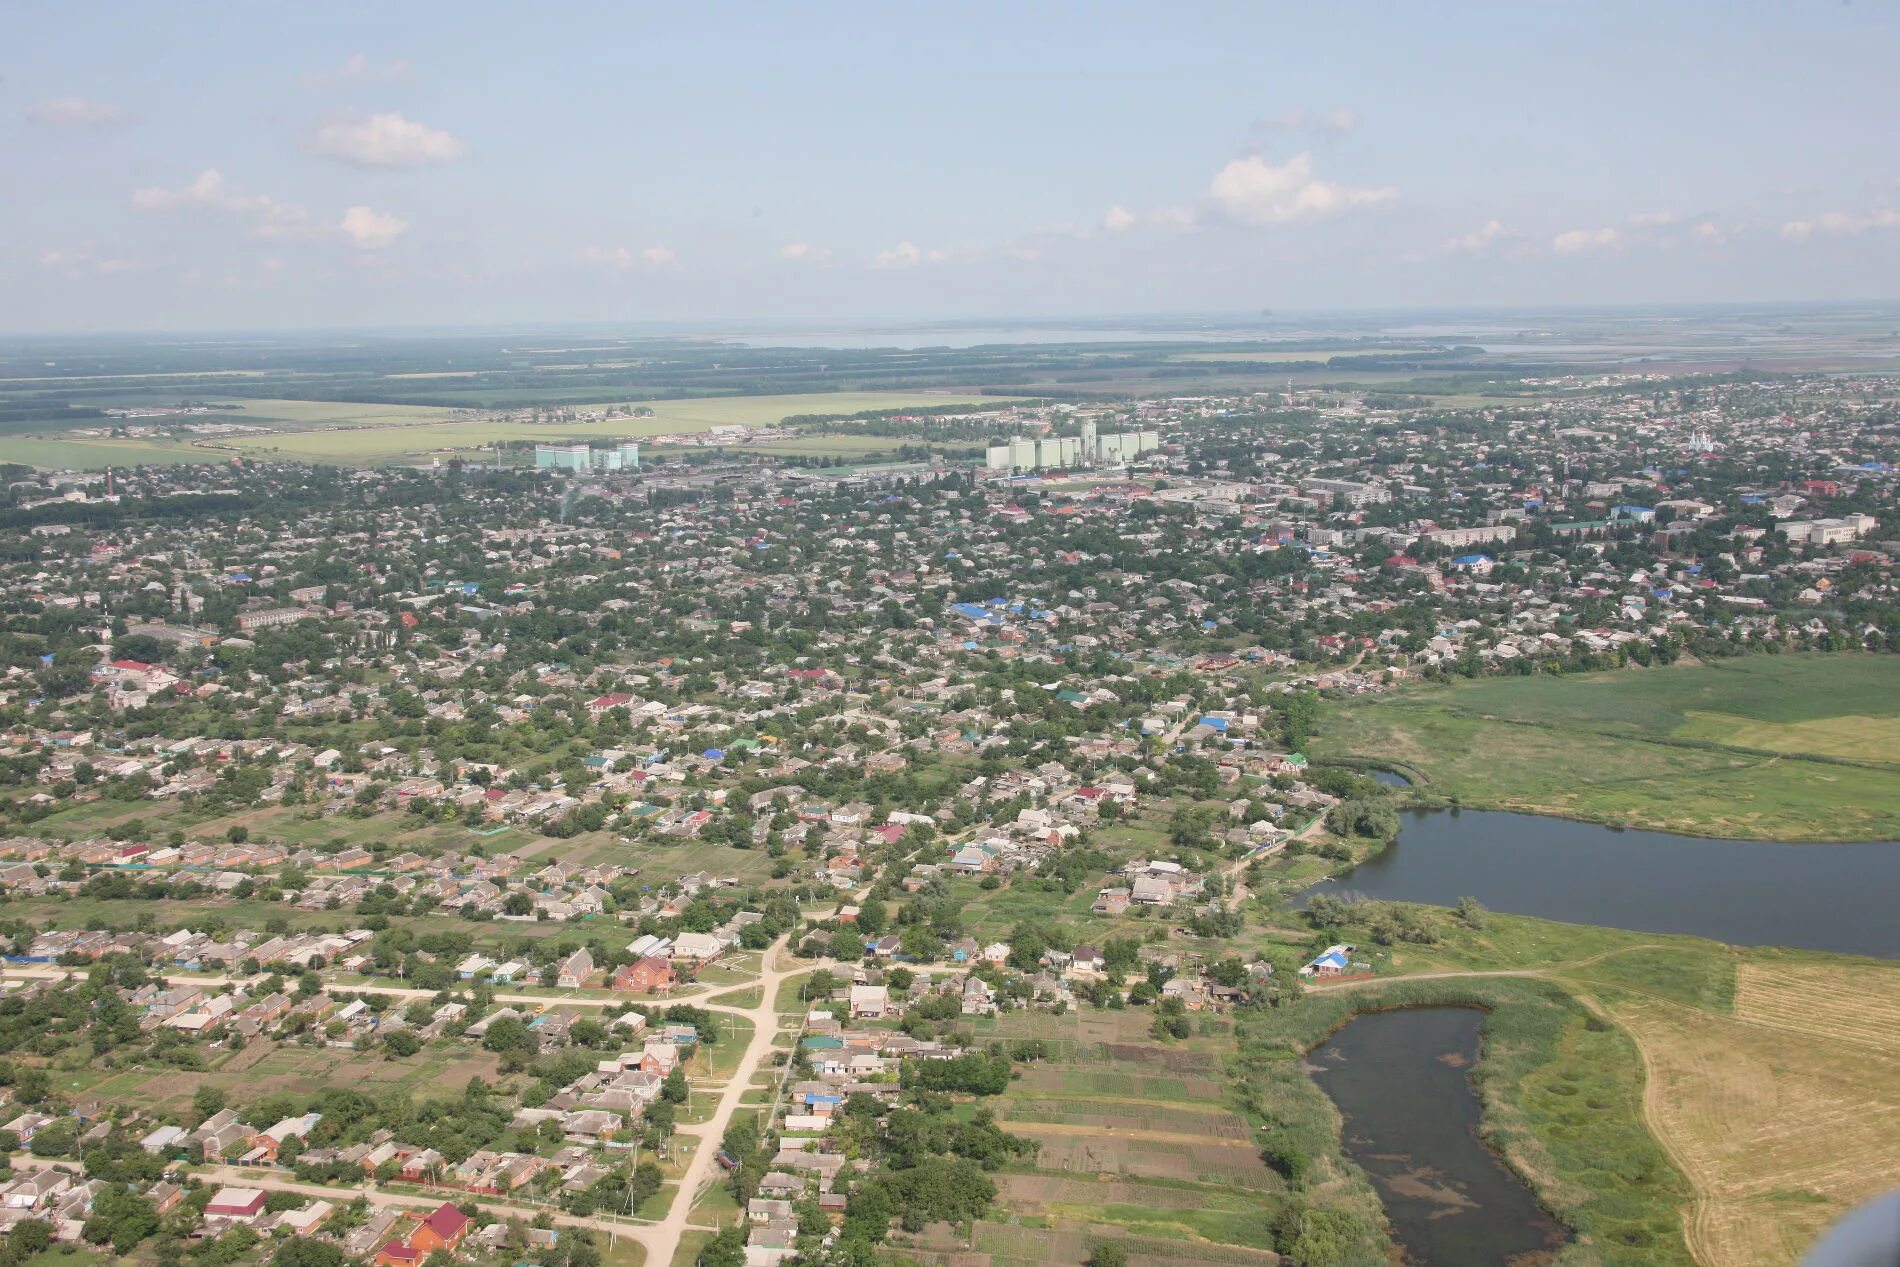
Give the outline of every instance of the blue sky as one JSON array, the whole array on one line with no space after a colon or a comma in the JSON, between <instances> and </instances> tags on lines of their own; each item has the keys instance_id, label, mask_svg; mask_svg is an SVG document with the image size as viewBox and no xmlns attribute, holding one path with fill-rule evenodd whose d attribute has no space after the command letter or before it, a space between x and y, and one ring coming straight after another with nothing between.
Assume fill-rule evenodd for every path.
<instances>
[{"instance_id":1,"label":"blue sky","mask_svg":"<svg viewBox=\"0 0 1900 1267\"><path fill-rule=\"evenodd\" d=\"M0 327L11 331L271 328L589 321L791 323L1278 309L1900 298L1899 8L1886 4L693 4L36 4L0 7L0 46L16 52L0 81Z\"/></svg>"}]
</instances>

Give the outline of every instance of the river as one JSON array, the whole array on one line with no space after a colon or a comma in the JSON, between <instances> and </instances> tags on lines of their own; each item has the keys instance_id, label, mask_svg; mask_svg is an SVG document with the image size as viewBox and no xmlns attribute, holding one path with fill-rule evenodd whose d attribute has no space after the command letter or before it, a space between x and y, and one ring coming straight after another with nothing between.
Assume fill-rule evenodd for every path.
<instances>
[{"instance_id":1,"label":"river","mask_svg":"<svg viewBox=\"0 0 1900 1267\"><path fill-rule=\"evenodd\" d=\"M1479 1055L1483 1012L1466 1007L1422 1007L1356 1017L1307 1057L1312 1076L1342 1113L1344 1151L1369 1175L1381 1198L1393 1236L1405 1252L1405 1262L1420 1267L1523 1267L1548 1260L1567 1238L1567 1231L1539 1208L1523 1181L1476 1137L1482 1111L1469 1074Z\"/></svg>"},{"instance_id":2,"label":"river","mask_svg":"<svg viewBox=\"0 0 1900 1267\"><path fill-rule=\"evenodd\" d=\"M1344 876L1310 891L1447 905L1472 895L1490 909L1574 923L1701 936L1736 945L1775 945L1900 959L1900 925L1895 896L1900 893L1900 842L1800 844L1711 839L1611 828L1563 819L1497 812L1408 811L1397 843Z\"/></svg>"}]
</instances>

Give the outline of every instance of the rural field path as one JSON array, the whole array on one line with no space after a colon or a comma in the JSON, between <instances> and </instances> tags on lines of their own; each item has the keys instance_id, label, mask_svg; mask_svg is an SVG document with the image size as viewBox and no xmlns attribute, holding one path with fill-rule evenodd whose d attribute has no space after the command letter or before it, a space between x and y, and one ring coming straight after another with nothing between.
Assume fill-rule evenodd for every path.
<instances>
[{"instance_id":1,"label":"rural field path","mask_svg":"<svg viewBox=\"0 0 1900 1267\"><path fill-rule=\"evenodd\" d=\"M1661 943L1640 943L1616 948L1576 960L1561 961L1534 968L1487 970L1444 970L1386 976L1357 977L1351 980L1331 982L1310 982L1305 986L1308 992L1323 993L1405 981L1437 980L1469 978L1519 978L1562 977L1567 973L1588 967L1623 954L1646 949L1667 949ZM1634 987L1618 986L1639 994L1646 993Z\"/></svg>"},{"instance_id":2,"label":"rural field path","mask_svg":"<svg viewBox=\"0 0 1900 1267\"><path fill-rule=\"evenodd\" d=\"M774 959L785 951L790 935L783 935L761 955L759 980L720 993L750 990L755 983L761 992L758 1003L747 1009L708 1001L697 1004L710 1010L743 1017L751 1021L752 1033L746 1049L720 1095L716 1110L705 1122L677 1128L680 1135L693 1135L698 1143L682 1177L669 1210L661 1220L642 1231L648 1267L670 1267L684 1232L693 1226L689 1217L702 1189L714 1175L716 1151L754 1078L772 1051L779 1034L779 1015L774 1004L780 985L790 977L814 970L817 964L801 963L791 967L774 966Z\"/></svg>"}]
</instances>

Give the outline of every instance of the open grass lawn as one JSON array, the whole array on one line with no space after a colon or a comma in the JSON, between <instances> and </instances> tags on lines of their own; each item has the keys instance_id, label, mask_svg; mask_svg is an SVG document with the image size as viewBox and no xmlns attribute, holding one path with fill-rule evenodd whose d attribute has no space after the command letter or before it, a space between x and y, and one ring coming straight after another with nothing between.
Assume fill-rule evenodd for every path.
<instances>
[{"instance_id":1,"label":"open grass lawn","mask_svg":"<svg viewBox=\"0 0 1900 1267\"><path fill-rule=\"evenodd\" d=\"M1475 807L1541 812L1629 826L1714 836L1795 840L1900 839L1900 671L1885 657L1847 654L1755 656L1733 661L1604 674L1487 679L1445 687L1420 687L1333 708L1311 751L1316 757L1381 757L1418 768L1431 780L1424 793Z\"/></svg>"}]
</instances>

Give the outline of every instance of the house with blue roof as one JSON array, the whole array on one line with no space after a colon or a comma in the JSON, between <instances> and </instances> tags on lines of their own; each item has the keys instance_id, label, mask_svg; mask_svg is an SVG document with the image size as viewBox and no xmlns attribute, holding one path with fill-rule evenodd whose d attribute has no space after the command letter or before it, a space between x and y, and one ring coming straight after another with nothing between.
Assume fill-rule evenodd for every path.
<instances>
[{"instance_id":1,"label":"house with blue roof","mask_svg":"<svg viewBox=\"0 0 1900 1267\"><path fill-rule=\"evenodd\" d=\"M1300 976L1308 978L1321 978L1345 975L1352 968L1351 955L1355 948L1347 944L1335 944L1300 969Z\"/></svg>"}]
</instances>

